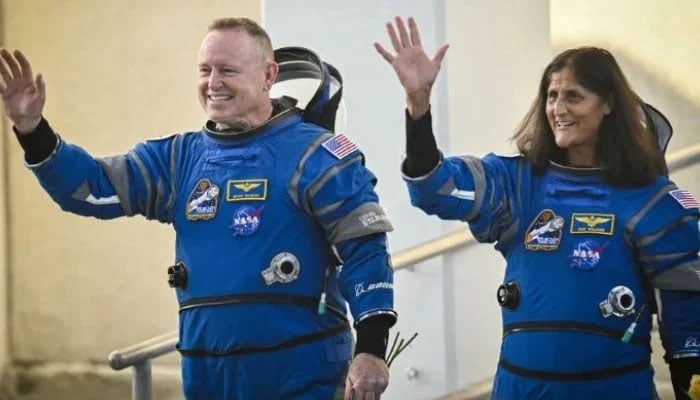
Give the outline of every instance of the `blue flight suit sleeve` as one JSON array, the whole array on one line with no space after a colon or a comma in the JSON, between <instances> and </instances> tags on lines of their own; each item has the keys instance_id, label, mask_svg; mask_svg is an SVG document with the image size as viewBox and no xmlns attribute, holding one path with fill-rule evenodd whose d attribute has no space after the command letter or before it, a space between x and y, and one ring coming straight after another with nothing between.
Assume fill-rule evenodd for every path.
<instances>
[{"instance_id":1,"label":"blue flight suit sleeve","mask_svg":"<svg viewBox=\"0 0 700 400\"><path fill-rule=\"evenodd\" d=\"M690 357L700 357L700 261L698 254L700 247L700 233L698 225L699 209L693 207L685 208L670 193L678 193L675 185L667 181L644 207L644 208L631 218L629 224L634 228L631 232L631 238L638 254L638 260L644 274L656 291L660 330L667 360Z\"/></svg>"},{"instance_id":2,"label":"blue flight suit sleeve","mask_svg":"<svg viewBox=\"0 0 700 400\"><path fill-rule=\"evenodd\" d=\"M343 264L338 277L338 281L341 293L349 304L351 312L356 323L372 316L385 314L395 319L396 314L393 308L393 273L387 248L386 233L393 229L374 189L377 180L373 173L365 167L363 154L356 149L339 157L322 145L334 137L330 134L321 136L309 149L298 168L299 176L293 178L292 197L298 201L298 206L313 215L323 230L328 241L335 249Z\"/></svg>"},{"instance_id":3,"label":"blue flight suit sleeve","mask_svg":"<svg viewBox=\"0 0 700 400\"><path fill-rule=\"evenodd\" d=\"M490 154L482 159L470 156L444 158L431 172L424 176L411 178L404 174L412 204L430 215L436 215L442 219L451 220L459 220L469 222L470 228L476 239L482 242L504 241L516 232L520 211L520 195L514 177L521 178L522 161L518 158L507 158Z\"/></svg>"},{"instance_id":4,"label":"blue flight suit sleeve","mask_svg":"<svg viewBox=\"0 0 700 400\"><path fill-rule=\"evenodd\" d=\"M35 175L44 189L62 209L76 214L104 219L140 214L149 219L156 219L162 222L172 222L172 209L175 199L174 182L177 136L171 138L149 141L138 145L127 154L108 157L94 158L83 149L58 138L54 151L46 158L39 162L27 165ZM38 128L50 131L31 133L56 135L47 124Z\"/></svg>"}]
</instances>

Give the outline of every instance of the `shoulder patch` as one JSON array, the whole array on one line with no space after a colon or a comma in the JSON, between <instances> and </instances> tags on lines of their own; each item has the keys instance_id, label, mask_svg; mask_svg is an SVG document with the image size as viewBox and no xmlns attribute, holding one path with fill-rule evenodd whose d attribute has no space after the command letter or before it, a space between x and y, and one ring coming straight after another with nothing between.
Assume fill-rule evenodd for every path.
<instances>
[{"instance_id":1,"label":"shoulder patch","mask_svg":"<svg viewBox=\"0 0 700 400\"><path fill-rule=\"evenodd\" d=\"M322 147L325 149L338 159L342 159L349 155L358 149L357 145L350 139L345 135L343 134L337 134L322 143Z\"/></svg>"},{"instance_id":2,"label":"shoulder patch","mask_svg":"<svg viewBox=\"0 0 700 400\"><path fill-rule=\"evenodd\" d=\"M696 208L700 208L700 204L696 198L688 190L682 189L675 189L677 190L672 190L668 192L670 196L674 198L684 209Z\"/></svg>"}]
</instances>

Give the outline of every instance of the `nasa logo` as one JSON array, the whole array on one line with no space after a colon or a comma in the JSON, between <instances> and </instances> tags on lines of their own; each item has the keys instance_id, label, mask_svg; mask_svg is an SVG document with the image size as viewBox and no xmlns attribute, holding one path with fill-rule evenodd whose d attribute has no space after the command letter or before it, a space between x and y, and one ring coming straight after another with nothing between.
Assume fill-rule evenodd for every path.
<instances>
[{"instance_id":1,"label":"nasa logo","mask_svg":"<svg viewBox=\"0 0 700 400\"><path fill-rule=\"evenodd\" d=\"M607 245L607 243L600 245L595 241L591 240L586 240L575 245L570 256L571 263L571 267L580 270L592 270L596 268L601 259L601 254Z\"/></svg>"},{"instance_id":2,"label":"nasa logo","mask_svg":"<svg viewBox=\"0 0 700 400\"><path fill-rule=\"evenodd\" d=\"M551 209L546 209L541 211L533 221L526 232L525 237L525 246L527 250L536 251L553 251L557 249L561 241L562 232L566 221L560 216L556 215Z\"/></svg>"},{"instance_id":3,"label":"nasa logo","mask_svg":"<svg viewBox=\"0 0 700 400\"><path fill-rule=\"evenodd\" d=\"M235 211L231 225L229 227L235 236L249 236L256 232L259 228L261 221L260 217L264 207L256 208L249 206L244 206L239 208Z\"/></svg>"}]
</instances>

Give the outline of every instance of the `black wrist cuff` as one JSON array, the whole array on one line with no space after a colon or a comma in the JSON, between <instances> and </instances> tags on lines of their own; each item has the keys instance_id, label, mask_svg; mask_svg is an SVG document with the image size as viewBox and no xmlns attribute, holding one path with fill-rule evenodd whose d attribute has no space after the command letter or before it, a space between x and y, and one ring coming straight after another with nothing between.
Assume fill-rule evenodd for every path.
<instances>
[{"instance_id":1,"label":"black wrist cuff","mask_svg":"<svg viewBox=\"0 0 700 400\"><path fill-rule=\"evenodd\" d=\"M419 177L425 175L433 169L439 163L440 155L433 133L432 126L432 118L430 110L417 120L413 120L406 109L405 115L406 123L406 157L403 168L403 173L409 177Z\"/></svg>"},{"instance_id":2,"label":"black wrist cuff","mask_svg":"<svg viewBox=\"0 0 700 400\"><path fill-rule=\"evenodd\" d=\"M36 164L42 162L50 156L56 148L58 141L58 137L43 117L33 132L26 134L19 133L13 125L13 130L18 140L25 153L25 161L29 164Z\"/></svg>"},{"instance_id":3,"label":"black wrist cuff","mask_svg":"<svg viewBox=\"0 0 700 400\"><path fill-rule=\"evenodd\" d=\"M686 358L671 359L669 363L671 379L676 399L689 399L686 393L688 391L692 374L700 375L700 357L688 357Z\"/></svg>"},{"instance_id":4,"label":"black wrist cuff","mask_svg":"<svg viewBox=\"0 0 700 400\"><path fill-rule=\"evenodd\" d=\"M355 355L362 353L370 353L382 359L385 359L388 340L389 328L394 324L394 317L387 315L377 315L368 318L357 323L355 327L357 335L357 342L355 348Z\"/></svg>"}]
</instances>

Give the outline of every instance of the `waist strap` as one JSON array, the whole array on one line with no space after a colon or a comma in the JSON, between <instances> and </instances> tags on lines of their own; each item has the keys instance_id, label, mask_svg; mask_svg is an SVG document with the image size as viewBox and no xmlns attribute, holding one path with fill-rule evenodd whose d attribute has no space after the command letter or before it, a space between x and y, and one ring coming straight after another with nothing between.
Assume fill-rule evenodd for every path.
<instances>
[{"instance_id":1,"label":"waist strap","mask_svg":"<svg viewBox=\"0 0 700 400\"><path fill-rule=\"evenodd\" d=\"M337 324L318 332L294 337L283 342L268 346L244 346L234 348L221 352L204 349L184 349L177 345L177 349L183 356L194 357L216 357L242 355L276 351L313 342L350 330L350 325L345 314L335 307L329 304L325 307L343 322ZM219 306L230 304L251 303L297 304L310 307L315 310L320 298L292 295L280 295L251 293L253 294L242 294L196 298L180 303L179 312L195 308Z\"/></svg>"},{"instance_id":2,"label":"waist strap","mask_svg":"<svg viewBox=\"0 0 700 400\"><path fill-rule=\"evenodd\" d=\"M509 334L527 332L550 331L568 331L586 333L609 337L620 341L625 332L621 330L601 326L593 324L567 321L543 321L541 322L522 322L505 325L503 329L503 339ZM630 341L632 344L644 346L651 350L649 337L633 336Z\"/></svg>"},{"instance_id":3,"label":"waist strap","mask_svg":"<svg viewBox=\"0 0 700 400\"><path fill-rule=\"evenodd\" d=\"M645 359L641 361L619 367L580 372L554 372L529 369L516 366L504 359L499 360L499 366L512 373L523 377L546 380L563 381L582 381L604 379L622 375L650 368L650 359Z\"/></svg>"},{"instance_id":4,"label":"waist strap","mask_svg":"<svg viewBox=\"0 0 700 400\"><path fill-rule=\"evenodd\" d=\"M179 310L181 312L189 309L201 307L208 307L232 304L241 303L287 303L311 306L314 307L318 304L319 298L306 296L259 293L248 293L242 294L204 297L194 298L181 303Z\"/></svg>"},{"instance_id":5,"label":"waist strap","mask_svg":"<svg viewBox=\"0 0 700 400\"><path fill-rule=\"evenodd\" d=\"M178 351L184 356L191 357L214 357L231 356L260 353L276 351L320 340L334 335L350 329L349 322L343 322L322 331L316 333L298 336L274 345L268 346L246 346L238 347L221 352L214 351L203 349L181 349L178 343L177 347Z\"/></svg>"}]
</instances>

